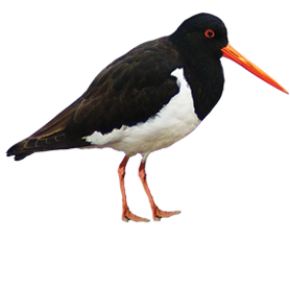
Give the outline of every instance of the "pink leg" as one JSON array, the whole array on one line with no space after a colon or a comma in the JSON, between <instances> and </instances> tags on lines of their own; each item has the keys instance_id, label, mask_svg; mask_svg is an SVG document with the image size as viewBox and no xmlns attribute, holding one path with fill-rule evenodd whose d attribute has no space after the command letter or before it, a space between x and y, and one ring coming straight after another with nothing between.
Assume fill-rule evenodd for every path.
<instances>
[{"instance_id":1,"label":"pink leg","mask_svg":"<svg viewBox=\"0 0 290 290\"><path fill-rule=\"evenodd\" d=\"M145 222L149 222L149 220L144 218L139 217L131 213L127 204L126 196L124 183L125 169L127 163L129 159L129 157L127 156L125 156L118 169L118 173L120 182L120 186L122 195L122 204L123 208L122 215L122 220L126 222L127 222L130 220L132 220L138 222L142 221Z\"/></svg>"},{"instance_id":2,"label":"pink leg","mask_svg":"<svg viewBox=\"0 0 290 290\"><path fill-rule=\"evenodd\" d=\"M147 162L143 161L145 162L142 161L139 168L139 176L140 178L146 193L149 199L150 204L152 211L153 218L155 221L159 221L162 218L166 217L170 217L174 215L176 215L180 213L180 211L166 212L168 211L161 211L156 205L149 189L146 179L145 164Z\"/></svg>"}]
</instances>

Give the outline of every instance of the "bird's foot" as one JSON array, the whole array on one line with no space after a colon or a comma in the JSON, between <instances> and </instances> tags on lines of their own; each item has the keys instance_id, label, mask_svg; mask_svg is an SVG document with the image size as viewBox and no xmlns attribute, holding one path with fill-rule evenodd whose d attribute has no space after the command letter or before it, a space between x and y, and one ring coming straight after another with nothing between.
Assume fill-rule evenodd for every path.
<instances>
[{"instance_id":1,"label":"bird's foot","mask_svg":"<svg viewBox=\"0 0 290 290\"><path fill-rule=\"evenodd\" d=\"M125 212L125 215L123 212L120 217L121 223L122 224L127 224L129 220L133 222L137 222L139 224L149 224L149 221L145 218L139 215L134 213L129 209L128 208Z\"/></svg>"},{"instance_id":2,"label":"bird's foot","mask_svg":"<svg viewBox=\"0 0 290 290\"><path fill-rule=\"evenodd\" d=\"M150 211L150 212L152 216L152 221L158 217L156 216L163 218L173 218L173 220L180 221L184 220L183 219L181 211L176 209L174 210L165 210L161 209L156 203L156 207L153 206Z\"/></svg>"},{"instance_id":3,"label":"bird's foot","mask_svg":"<svg viewBox=\"0 0 290 290\"><path fill-rule=\"evenodd\" d=\"M156 208L152 210L153 217L154 221L160 221L162 217L163 218L167 218L181 213L181 211L163 211L156 207ZM124 210L123 208L122 219L123 221L127 222L130 220L137 222L148 222L151 221L145 218L142 218L138 216L133 214L129 209L127 206Z\"/></svg>"}]
</instances>

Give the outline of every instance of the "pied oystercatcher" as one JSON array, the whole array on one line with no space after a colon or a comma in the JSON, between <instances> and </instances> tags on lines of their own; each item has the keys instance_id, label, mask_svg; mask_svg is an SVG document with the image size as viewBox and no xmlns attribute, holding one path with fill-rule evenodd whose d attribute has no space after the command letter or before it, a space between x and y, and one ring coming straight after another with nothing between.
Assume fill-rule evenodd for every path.
<instances>
[{"instance_id":1,"label":"pied oystercatcher","mask_svg":"<svg viewBox=\"0 0 290 290\"><path fill-rule=\"evenodd\" d=\"M170 146L193 131L210 112L220 99L224 83L224 78L220 58L224 56L233 60L251 72L283 92L288 92L261 70L246 59L228 44L226 27L221 20L213 15L203 13L194 16L183 22L172 35L139 45L107 66L95 79L83 95L43 127L26 139L11 147L7 152L8 156L14 155L16 160L21 160L35 152L60 149L79 148L97 148L110 147L124 152L125 156L118 169L123 205L122 220L149 221L131 213L127 204L124 183L125 167L130 157L138 153L143 156L139 170L139 176L149 199L154 221L180 213L179 211L168 212L162 211L156 206L146 181L145 164L148 155L153 151Z\"/></svg>"}]
</instances>

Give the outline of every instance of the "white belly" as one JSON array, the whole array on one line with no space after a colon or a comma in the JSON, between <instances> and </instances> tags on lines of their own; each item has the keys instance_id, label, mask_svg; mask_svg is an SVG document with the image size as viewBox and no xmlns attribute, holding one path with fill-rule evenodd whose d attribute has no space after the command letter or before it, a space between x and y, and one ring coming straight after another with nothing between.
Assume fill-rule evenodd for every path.
<instances>
[{"instance_id":1,"label":"white belly","mask_svg":"<svg viewBox=\"0 0 290 290\"><path fill-rule=\"evenodd\" d=\"M194 105L190 87L184 77L183 73L183 69L177 69L170 74L177 77L180 90L178 94L153 117L147 120L146 123L140 123L131 127L123 126L119 129L115 129L111 132L103 135L99 132L95 131L92 135L84 137L85 140L98 148L109 147L125 152L126 155L131 156L140 153L145 159L150 152L167 147L178 141L186 136L196 128L199 124L201 122L194 111Z\"/></svg>"}]
</instances>

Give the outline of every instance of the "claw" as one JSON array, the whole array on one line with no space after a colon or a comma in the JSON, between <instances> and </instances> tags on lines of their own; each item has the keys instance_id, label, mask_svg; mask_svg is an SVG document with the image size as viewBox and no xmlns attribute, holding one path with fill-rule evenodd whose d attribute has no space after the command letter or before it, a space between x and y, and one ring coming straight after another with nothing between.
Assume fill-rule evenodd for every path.
<instances>
[{"instance_id":1,"label":"claw","mask_svg":"<svg viewBox=\"0 0 290 290\"><path fill-rule=\"evenodd\" d=\"M137 222L148 222L151 221L145 218L142 218L133 214L129 209L130 208L127 208L123 210L122 219L123 221L128 222L130 220Z\"/></svg>"},{"instance_id":2,"label":"claw","mask_svg":"<svg viewBox=\"0 0 290 290\"><path fill-rule=\"evenodd\" d=\"M173 212L168 211L164 211L160 210L157 206L156 209L152 212L153 216L153 220L156 221L160 221L162 217L163 218L167 218L181 213L181 211L171 211Z\"/></svg>"}]
</instances>

